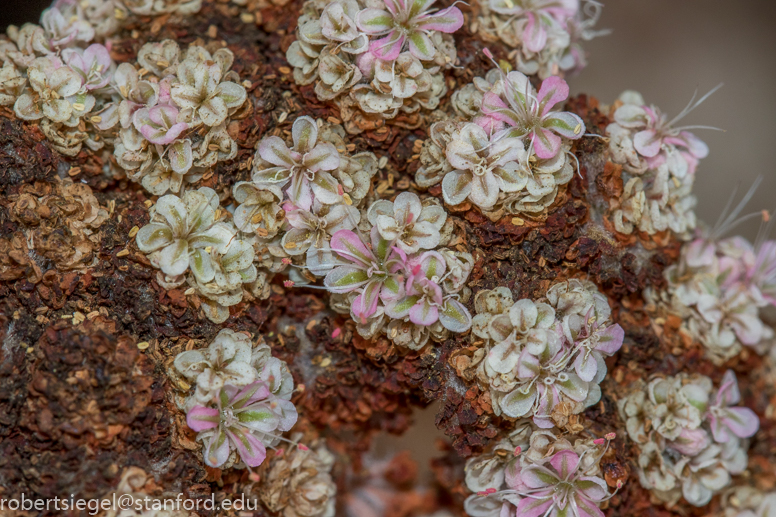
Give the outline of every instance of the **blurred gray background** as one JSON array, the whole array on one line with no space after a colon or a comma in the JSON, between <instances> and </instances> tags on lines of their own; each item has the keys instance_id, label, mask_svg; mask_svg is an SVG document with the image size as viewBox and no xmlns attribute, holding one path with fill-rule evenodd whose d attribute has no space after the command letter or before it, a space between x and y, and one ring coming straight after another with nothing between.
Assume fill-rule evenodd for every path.
<instances>
[{"instance_id":1,"label":"blurred gray background","mask_svg":"<svg viewBox=\"0 0 776 517\"><path fill-rule=\"evenodd\" d=\"M699 166L694 188L699 201L696 211L700 219L713 225L737 183L741 184L739 198L758 176L765 177L749 207L752 211L776 208L776 60L776 2L760 0L603 0L605 5L598 27L612 29L612 34L587 42L589 65L580 75L569 80L572 93L589 93L607 104L615 100L624 89L633 89L641 92L648 104L655 104L672 118L684 108L697 88L702 95L722 81L725 85L682 121L682 125L708 125L724 129L725 133L707 130L693 131L710 146L710 154ZM737 232L752 239L759 224L753 221L738 228Z\"/></svg>"}]
</instances>

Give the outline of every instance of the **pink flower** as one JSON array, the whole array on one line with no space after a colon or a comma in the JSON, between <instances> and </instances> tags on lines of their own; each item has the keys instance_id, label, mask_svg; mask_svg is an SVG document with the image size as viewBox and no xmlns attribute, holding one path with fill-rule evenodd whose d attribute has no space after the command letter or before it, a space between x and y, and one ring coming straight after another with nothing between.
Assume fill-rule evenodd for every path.
<instances>
[{"instance_id":1,"label":"pink flower","mask_svg":"<svg viewBox=\"0 0 776 517\"><path fill-rule=\"evenodd\" d=\"M369 249L357 234L350 230L339 230L332 236L330 247L335 254L346 263L335 268L325 276L324 285L332 292L338 293L359 292L351 307L352 314L357 321L363 322L376 313L380 299L390 299L402 292L403 277L399 274L403 257L390 248L388 241L381 239L376 227L371 232L372 249Z\"/></svg>"},{"instance_id":2,"label":"pink flower","mask_svg":"<svg viewBox=\"0 0 776 517\"><path fill-rule=\"evenodd\" d=\"M580 458L573 450L561 450L540 464L532 464L521 469L517 478L512 480L515 484L511 487L522 497L517 506L517 515L523 517L541 517L545 516L556 517L571 515L582 517L604 517L603 513L597 505L608 498L608 489L604 480L598 477L585 476L580 467Z\"/></svg>"},{"instance_id":3,"label":"pink flower","mask_svg":"<svg viewBox=\"0 0 776 517\"><path fill-rule=\"evenodd\" d=\"M255 184L278 188L283 188L290 183L287 192L288 199L295 205L305 210L310 210L315 199L324 204L337 204L341 199L338 181L327 171L332 171L340 167L340 157L333 144L325 142L317 142L318 128L314 119L308 116L304 116L297 119L292 126L293 148L289 149L281 137L271 136L263 139L259 145L258 152L261 158L274 166L258 171L252 176Z\"/></svg>"},{"instance_id":4,"label":"pink flower","mask_svg":"<svg viewBox=\"0 0 776 517\"><path fill-rule=\"evenodd\" d=\"M708 410L707 417L710 423L714 440L719 443L727 443L731 438L731 433L739 438L747 438L753 436L759 428L759 418L751 409L744 407L730 407L731 405L739 403L741 398L735 374L729 369L723 377L721 385Z\"/></svg>"},{"instance_id":5,"label":"pink flower","mask_svg":"<svg viewBox=\"0 0 776 517\"><path fill-rule=\"evenodd\" d=\"M512 20L524 18L527 20L522 33L522 38L525 48L532 52L537 53L545 48L548 38L548 30L553 31L563 30L570 19L574 17L579 10L579 0L520 0L516 1L510 0L490 0L489 4L492 10L500 14L508 15Z\"/></svg>"},{"instance_id":6,"label":"pink flower","mask_svg":"<svg viewBox=\"0 0 776 517\"><path fill-rule=\"evenodd\" d=\"M633 138L633 145L638 154L645 158L649 168L656 169L663 164L667 164L672 173L680 178L688 174L694 174L700 159L707 157L709 150L705 144L687 129L717 129L705 126L693 126L675 127L673 126L698 106L722 85L719 85L695 102L695 96L681 113L671 120L656 107L636 104L625 104L616 110L614 116L615 120L620 126L637 131Z\"/></svg>"},{"instance_id":7,"label":"pink flower","mask_svg":"<svg viewBox=\"0 0 776 517\"><path fill-rule=\"evenodd\" d=\"M193 430L199 433L197 438L205 443L204 457L205 463L211 467L218 468L226 462L232 450L236 450L244 463L251 467L259 466L266 457L266 445L275 443L278 437L271 433L288 431L296 423L297 417L296 409L290 401L278 398L271 394L267 385L261 380L240 389L228 385L222 388L216 399L216 407L195 406L187 413L187 425Z\"/></svg>"},{"instance_id":8,"label":"pink flower","mask_svg":"<svg viewBox=\"0 0 776 517\"><path fill-rule=\"evenodd\" d=\"M371 36L386 36L371 43L370 50L377 58L387 61L392 61L398 58L406 43L409 42L409 50L412 55L421 60L432 60L437 49L429 36L429 31L453 33L463 25L463 15L455 5L437 12L429 10L435 0L417 0L410 2L406 0L384 0L386 9L368 8L361 11L356 15L356 24L361 31Z\"/></svg>"},{"instance_id":9,"label":"pink flower","mask_svg":"<svg viewBox=\"0 0 776 517\"><path fill-rule=\"evenodd\" d=\"M569 112L550 111L552 107L568 99L569 91L567 83L561 78L553 76L544 80L537 96L524 73L513 71L503 77L492 90L483 96L482 111L486 116L475 121L484 129L507 127L494 135L494 139L507 138L529 138L538 158L547 159L557 156L561 148L562 137L573 140L580 138L585 133L585 125L579 116Z\"/></svg>"},{"instance_id":10,"label":"pink flower","mask_svg":"<svg viewBox=\"0 0 776 517\"><path fill-rule=\"evenodd\" d=\"M165 145L172 143L188 128L188 124L184 122L177 122L178 113L178 109L170 105L158 105L150 108L143 108L135 112L133 116L133 122L136 129L150 142L154 144Z\"/></svg>"},{"instance_id":11,"label":"pink flower","mask_svg":"<svg viewBox=\"0 0 776 517\"><path fill-rule=\"evenodd\" d=\"M65 49L62 53L65 63L81 75L86 90L95 90L106 86L110 81L112 74L110 68L113 63L106 47L100 44L93 44L84 50L78 49Z\"/></svg>"}]
</instances>

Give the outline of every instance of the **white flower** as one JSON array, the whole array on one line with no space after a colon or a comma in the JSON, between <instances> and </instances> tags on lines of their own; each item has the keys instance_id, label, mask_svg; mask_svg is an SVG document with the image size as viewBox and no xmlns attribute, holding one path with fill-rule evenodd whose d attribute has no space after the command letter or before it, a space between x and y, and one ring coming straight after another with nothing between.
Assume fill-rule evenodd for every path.
<instances>
[{"instance_id":1,"label":"white flower","mask_svg":"<svg viewBox=\"0 0 776 517\"><path fill-rule=\"evenodd\" d=\"M441 206L434 204L427 204L423 206L419 197L414 193L403 192L397 196L394 202L386 200L378 200L371 205L367 214L370 223L376 226L381 236L385 239L394 243L406 253L414 253L421 249L434 249L439 245L440 237L440 231L447 218L447 214Z\"/></svg>"}]
</instances>

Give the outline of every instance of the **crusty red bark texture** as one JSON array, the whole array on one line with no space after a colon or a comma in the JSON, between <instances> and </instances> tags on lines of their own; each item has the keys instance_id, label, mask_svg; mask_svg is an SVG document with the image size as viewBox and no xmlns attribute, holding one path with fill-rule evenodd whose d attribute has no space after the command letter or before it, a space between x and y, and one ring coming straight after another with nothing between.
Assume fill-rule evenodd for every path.
<instances>
[{"instance_id":1,"label":"crusty red bark texture","mask_svg":"<svg viewBox=\"0 0 776 517\"><path fill-rule=\"evenodd\" d=\"M324 439L338 460L334 470L341 505L348 500L364 454L378 432L403 433L411 429L413 409L440 402L435 424L447 436L433 465L432 491L421 494L412 487L416 474L412 459L398 456L387 475L395 493L390 515L408 517L443 507L462 515L464 461L510 429L511 421L493 416L489 395L466 372L473 349L468 333L411 353L383 339L363 340L349 320L328 310L326 292L284 287L280 277L274 278L268 300L243 299L222 326L209 322L185 287L169 291L157 285L156 272L134 243L133 234L147 222L151 199L139 185L103 175L103 155L84 150L73 159L59 155L47 142L37 125L18 120L10 109L0 108L0 487L1 497L102 497L114 490L126 465L138 466L152 476L145 489L152 494L183 492L187 497L226 497L251 488L247 471L207 469L183 414L171 400L180 387L168 374L179 351L206 346L222 327L259 334L290 367L299 388L293 399L302 416L297 427L309 440ZM776 398L772 380L757 355L746 352L719 367L704 359L702 346L679 332L679 321L654 312L642 300L643 288L663 286L663 269L677 259L681 243L670 235L617 235L607 217L608 202L623 189L619 168L607 160L607 144L599 138L583 138L574 145L581 170L545 212L531 220L506 216L495 223L470 206L448 207L463 236L449 246L472 253L477 263L468 283L474 292L507 285L517 297L540 298L555 280L589 278L609 297L614 319L626 330L625 346L609 362L601 401L580 415L557 416L564 430L598 435L624 429L615 402L632 381L657 373L700 372L718 382L727 367L738 373L744 402L761 416L761 430L751 444L747 481L767 489L776 485L772 451L776 449L776 429L766 410ZM337 108L318 101L311 86L296 86L284 55L294 36L300 1L281 6L251 2L246 8L223 2L207 2L196 16L149 19L125 29L111 51L116 62L133 61L142 43L166 39L232 49L240 78L250 82L248 102L227 128L241 147L234 161L219 164L200 184L217 190L226 206L233 183L248 179L256 143L263 136L288 132L294 119L303 115L339 121ZM394 120L350 138L356 152L367 150L390 159L371 185L388 199L402 191L419 191L413 182L420 145L434 116L413 114L422 120ZM638 482L633 465L638 453L622 432L601 464L608 484L626 483L604 510L608 516L711 515L719 506L719 498L701 510L682 503L670 510L652 500ZM450 91L491 68L481 52L484 44L464 27L455 36L462 67L447 72ZM581 95L571 99L565 108L583 117L589 133L602 134L612 114L592 97ZM80 185L88 185L107 218L96 228L86 231L82 223L94 219L94 208ZM442 199L439 186L427 192ZM255 14L247 24L241 13ZM498 59L505 49L491 48Z\"/></svg>"}]
</instances>

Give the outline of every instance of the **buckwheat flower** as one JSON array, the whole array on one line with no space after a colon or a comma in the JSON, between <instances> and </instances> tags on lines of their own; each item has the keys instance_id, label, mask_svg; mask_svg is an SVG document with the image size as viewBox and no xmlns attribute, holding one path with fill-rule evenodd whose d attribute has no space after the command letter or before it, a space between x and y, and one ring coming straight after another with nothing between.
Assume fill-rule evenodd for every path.
<instances>
[{"instance_id":1,"label":"buckwheat flower","mask_svg":"<svg viewBox=\"0 0 776 517\"><path fill-rule=\"evenodd\" d=\"M678 438L684 428L695 429L701 425L702 414L698 407L704 407L708 399L708 393L696 384L688 384L682 387L680 379L662 379L658 378L649 383L647 391L650 402L654 405L652 426L661 435L667 439L672 440Z\"/></svg>"},{"instance_id":2,"label":"buckwheat flower","mask_svg":"<svg viewBox=\"0 0 776 517\"><path fill-rule=\"evenodd\" d=\"M286 362L272 356L271 348L266 344L262 342L252 351L251 360L258 372L257 380L261 380L267 384L272 394L282 399L290 400L294 390L294 381Z\"/></svg>"},{"instance_id":3,"label":"buckwheat flower","mask_svg":"<svg viewBox=\"0 0 776 517\"><path fill-rule=\"evenodd\" d=\"M222 329L211 344L205 349L185 351L177 355L174 362L175 368L186 378L196 383L196 391L192 399L191 407L196 403L203 405L209 403L220 390L227 384L237 387L246 386L258 380L258 372L253 363L251 339L246 334L235 332L229 329Z\"/></svg>"},{"instance_id":4,"label":"buckwheat flower","mask_svg":"<svg viewBox=\"0 0 776 517\"><path fill-rule=\"evenodd\" d=\"M198 433L197 440L202 441L205 447L203 455L206 464L216 469L226 463L232 450L236 450L242 461L250 467L256 467L266 459L266 447L275 443L279 439L274 433L288 431L297 421L297 411L291 402L272 396L265 382L257 381L241 389L228 385L223 387L215 398L215 407L195 406L187 414L187 425Z\"/></svg>"},{"instance_id":5,"label":"buckwheat flower","mask_svg":"<svg viewBox=\"0 0 776 517\"><path fill-rule=\"evenodd\" d=\"M586 475L581 467L580 456L572 450L561 450L540 464L534 464L523 467L519 472L518 484L515 488L518 494L526 496L517 504L517 515L528 517L539 517L547 515L558 517L569 515L576 515L588 517L604 517L598 505L609 497L607 483L599 477Z\"/></svg>"},{"instance_id":6,"label":"buckwheat flower","mask_svg":"<svg viewBox=\"0 0 776 517\"><path fill-rule=\"evenodd\" d=\"M577 335L576 347L579 351L574 363L575 370L581 379L588 382L594 381L597 375L604 375L607 369L603 358L613 355L621 348L624 338L624 330L617 324L607 326L601 325L596 321L586 323L585 332Z\"/></svg>"},{"instance_id":7,"label":"buckwheat flower","mask_svg":"<svg viewBox=\"0 0 776 517\"><path fill-rule=\"evenodd\" d=\"M151 254L151 261L166 274L172 276L181 275L190 267L201 276L207 276L200 253L210 246L223 254L235 232L223 223L215 223L215 212L218 207L218 197L212 189L203 187L198 190L186 192L182 199L175 195L167 195L160 198L152 210L151 222L139 230L136 238L138 246L143 252Z\"/></svg>"},{"instance_id":8,"label":"buckwheat flower","mask_svg":"<svg viewBox=\"0 0 776 517\"><path fill-rule=\"evenodd\" d=\"M358 290L359 294L352 302L351 311L355 320L363 324L377 312L380 298L396 300L403 292L403 278L400 273L404 260L396 251L391 249L388 241L380 238L376 228L373 228L371 235L372 249L369 249L357 234L349 230L340 230L332 236L330 247L334 254L347 263L336 267L325 276L324 284L332 293L346 293Z\"/></svg>"},{"instance_id":9,"label":"buckwheat flower","mask_svg":"<svg viewBox=\"0 0 776 517\"><path fill-rule=\"evenodd\" d=\"M696 108L721 86L721 84L696 101L694 95L687 107L670 121L657 107L644 105L640 95L631 95L630 100L615 111L614 118L616 123L635 132L632 138L633 147L638 154L646 159L648 166L653 169L664 163L668 165L670 172L675 176L680 178L694 173L700 159L708 156L708 146L687 130L692 129L715 129L704 126L695 126L675 127L675 124Z\"/></svg>"},{"instance_id":10,"label":"buckwheat flower","mask_svg":"<svg viewBox=\"0 0 776 517\"><path fill-rule=\"evenodd\" d=\"M330 143L318 142L318 128L314 119L307 116L297 118L292 127L294 147L290 150L281 138L272 136L263 139L259 145L258 153L261 158L275 166L254 173L253 181L260 185L266 185L271 188L280 189L288 186L286 193L290 201L301 209L310 210L314 199L324 204L336 204L341 198L338 188L339 184L329 171L337 169L340 164L340 158L336 148Z\"/></svg>"},{"instance_id":11,"label":"buckwheat flower","mask_svg":"<svg viewBox=\"0 0 776 517\"><path fill-rule=\"evenodd\" d=\"M370 207L367 214L370 223L376 226L382 238L391 242L406 253L414 253L421 249L431 250L437 247L440 241L440 231L447 218L447 214L441 206L433 204L423 205L419 197L415 193L404 192L399 194L393 202L386 200L377 200Z\"/></svg>"},{"instance_id":12,"label":"buckwheat flower","mask_svg":"<svg viewBox=\"0 0 776 517\"><path fill-rule=\"evenodd\" d=\"M59 2L57 6L46 9L41 15L41 24L47 36L50 49L63 48L75 42L90 42L94 37L94 30L84 17L79 4L75 2Z\"/></svg>"},{"instance_id":13,"label":"buckwheat flower","mask_svg":"<svg viewBox=\"0 0 776 517\"><path fill-rule=\"evenodd\" d=\"M523 347L530 347L534 350L541 351L548 342L558 343L557 333L551 328L555 325L555 312L552 307L545 303L536 303L528 299L522 299L514 303L507 313L500 314L490 318L487 326L488 334L497 344L489 351L486 362L494 371L504 375L513 371L517 365Z\"/></svg>"},{"instance_id":14,"label":"buckwheat flower","mask_svg":"<svg viewBox=\"0 0 776 517\"><path fill-rule=\"evenodd\" d=\"M28 79L19 72L13 62L9 61L5 61L0 69L0 106L7 106L13 105L23 92Z\"/></svg>"},{"instance_id":15,"label":"buckwheat flower","mask_svg":"<svg viewBox=\"0 0 776 517\"><path fill-rule=\"evenodd\" d=\"M83 88L88 91L95 90L105 87L110 81L112 76L111 69L113 62L106 47L100 44L95 43L83 50L79 48L64 49L62 53L62 56L65 63L82 77Z\"/></svg>"},{"instance_id":16,"label":"buckwheat flower","mask_svg":"<svg viewBox=\"0 0 776 517\"><path fill-rule=\"evenodd\" d=\"M161 42L150 42L143 45L138 52L137 58L138 64L158 77L164 77L175 74L180 60L180 48L176 42L168 39Z\"/></svg>"},{"instance_id":17,"label":"buckwheat flower","mask_svg":"<svg viewBox=\"0 0 776 517\"><path fill-rule=\"evenodd\" d=\"M306 253L306 264L310 271L319 275L331 269L331 265L334 261L331 251L327 250L329 241L334 234L341 230L353 230L360 220L360 213L355 207L344 204L323 205L315 199L311 212L291 206L285 206L286 219L291 228L282 236L281 244L286 253L292 256Z\"/></svg>"},{"instance_id":18,"label":"buckwheat flower","mask_svg":"<svg viewBox=\"0 0 776 517\"><path fill-rule=\"evenodd\" d=\"M550 111L555 105L568 99L569 91L567 83L561 78L553 76L543 80L538 94L534 94L528 78L520 72L513 71L503 77L498 86L499 94L492 90L483 96L482 111L485 116L478 119L478 123L484 127L499 130L496 134L496 138L528 138L537 157L545 159L553 158L560 152L563 138L574 140L581 138L585 131L585 125L579 116L569 112ZM506 124L506 129L500 129Z\"/></svg>"},{"instance_id":19,"label":"buckwheat flower","mask_svg":"<svg viewBox=\"0 0 776 517\"><path fill-rule=\"evenodd\" d=\"M360 9L357 0L335 0L327 5L321 14L320 25L322 35L332 41L339 42L338 49L351 54L359 54L365 52L368 48L369 41L367 36L359 31L355 21Z\"/></svg>"},{"instance_id":20,"label":"buckwheat flower","mask_svg":"<svg viewBox=\"0 0 776 517\"><path fill-rule=\"evenodd\" d=\"M531 416L535 424L545 429L554 426L550 417L555 406L561 402L563 397L573 402L585 403L591 387L572 371L568 371L568 354L559 340L550 339L543 343L538 343L523 349L517 362L516 376L520 381L517 388L504 396L500 401L499 406L505 415L512 418Z\"/></svg>"},{"instance_id":21,"label":"buckwheat flower","mask_svg":"<svg viewBox=\"0 0 776 517\"><path fill-rule=\"evenodd\" d=\"M179 175L185 175L193 165L193 153L190 138L180 139L183 132L190 127L186 122L178 122L179 110L172 105L157 105L150 108L141 108L133 114L133 126L142 134L144 138L153 144L161 146L168 146L166 156L172 170Z\"/></svg>"},{"instance_id":22,"label":"buckwheat flower","mask_svg":"<svg viewBox=\"0 0 776 517\"><path fill-rule=\"evenodd\" d=\"M486 209L493 207L498 200L500 192L515 192L524 188L528 180L522 164L527 158L522 142L517 138L510 137L491 140L485 130L476 124L469 123L453 135L453 140L446 146L445 155L448 161L455 169L444 176L442 183L443 197L448 204L457 205L468 199L481 208Z\"/></svg>"},{"instance_id":23,"label":"buckwheat flower","mask_svg":"<svg viewBox=\"0 0 776 517\"><path fill-rule=\"evenodd\" d=\"M731 480L730 474L723 461L724 448L715 444L710 446L698 455L692 458L684 457L675 466L676 475L682 480L682 494L689 503L695 506L704 506L708 504L714 494L728 485Z\"/></svg>"},{"instance_id":24,"label":"buckwheat flower","mask_svg":"<svg viewBox=\"0 0 776 517\"><path fill-rule=\"evenodd\" d=\"M131 63L120 63L111 77L116 91L121 98L121 101L110 103L100 114L101 120L95 125L102 130L108 130L118 124L124 129L132 126L134 113L143 108L150 108L158 104L160 89L159 83L141 79L137 70Z\"/></svg>"},{"instance_id":25,"label":"buckwheat flower","mask_svg":"<svg viewBox=\"0 0 776 517\"><path fill-rule=\"evenodd\" d=\"M269 190L259 188L251 182L238 182L233 187L232 194L238 205L233 214L233 222L240 231L247 233L254 233L261 238L272 238L277 234L285 220L285 213L281 206L281 199L276 193Z\"/></svg>"},{"instance_id":26,"label":"buckwheat flower","mask_svg":"<svg viewBox=\"0 0 776 517\"><path fill-rule=\"evenodd\" d=\"M463 24L463 15L455 5L439 11L429 9L435 0L421 0L410 3L405 0L384 0L385 9L369 8L360 11L356 17L356 26L369 36L384 36L383 38L371 41L370 50L378 59L391 61L396 59L408 43L409 51L415 57L422 60L432 60L436 49L428 33L432 31L451 33L459 29Z\"/></svg>"},{"instance_id":27,"label":"buckwheat flower","mask_svg":"<svg viewBox=\"0 0 776 517\"><path fill-rule=\"evenodd\" d=\"M759 418L751 409L744 407L730 407L740 402L741 397L735 375L731 370L727 370L723 378L719 389L712 399L706 416L710 424L714 440L719 443L725 443L731 440L731 434L739 438L748 438L754 435L759 428Z\"/></svg>"},{"instance_id":28,"label":"buckwheat flower","mask_svg":"<svg viewBox=\"0 0 776 517\"><path fill-rule=\"evenodd\" d=\"M177 66L177 82L173 83L171 93L172 99L185 115L189 122L196 125L200 122L212 127L222 124L226 119L230 111L240 107L248 96L244 87L232 81L224 80L233 58L231 52L227 51L229 57L213 56L213 61L208 54L205 60L187 58Z\"/></svg>"},{"instance_id":29,"label":"buckwheat flower","mask_svg":"<svg viewBox=\"0 0 776 517\"><path fill-rule=\"evenodd\" d=\"M54 55L34 59L27 71L28 81L33 90L24 92L16 101L14 109L17 116L25 120L37 120L44 117L54 122L61 123L69 120L73 112L73 103L67 99L78 93L82 83L81 79L77 73L69 67L63 65L59 58Z\"/></svg>"},{"instance_id":30,"label":"buckwheat flower","mask_svg":"<svg viewBox=\"0 0 776 517\"><path fill-rule=\"evenodd\" d=\"M573 0L489 0L490 8L495 12L506 15L513 19L525 18L526 22L522 32L523 45L531 52L538 53L544 49L548 40L548 32L562 30L567 21L575 16L579 9L579 0Z\"/></svg>"},{"instance_id":31,"label":"buckwheat flower","mask_svg":"<svg viewBox=\"0 0 776 517\"><path fill-rule=\"evenodd\" d=\"M424 67L420 60L408 52L403 52L394 61L375 59L373 75L375 80L386 85L385 91L397 99L409 99L418 93L429 90L432 80L431 75ZM359 64L363 72L369 60L362 60Z\"/></svg>"},{"instance_id":32,"label":"buckwheat flower","mask_svg":"<svg viewBox=\"0 0 776 517\"><path fill-rule=\"evenodd\" d=\"M385 314L392 318L399 319L408 317L413 324L424 326L430 326L438 321L448 330L459 333L468 330L471 326L471 317L466 308L452 296L446 296L439 284L444 275L446 268L446 263L444 259L438 252L428 251L418 257L407 262L407 268L410 273L402 290L399 295L392 299L383 299L385 303Z\"/></svg>"},{"instance_id":33,"label":"buckwheat flower","mask_svg":"<svg viewBox=\"0 0 776 517\"><path fill-rule=\"evenodd\" d=\"M675 473L675 461L668 455L664 454L665 448L653 441L650 441L645 443L641 449L637 462L638 468L638 474L641 485L657 493L662 500L677 500L682 496L678 489L679 481Z\"/></svg>"},{"instance_id":34,"label":"buckwheat flower","mask_svg":"<svg viewBox=\"0 0 776 517\"><path fill-rule=\"evenodd\" d=\"M318 56L318 74L321 80L315 85L315 92L321 100L330 100L347 91L362 79L362 72L355 64L343 58L338 49L335 48L325 47Z\"/></svg>"}]
</instances>

